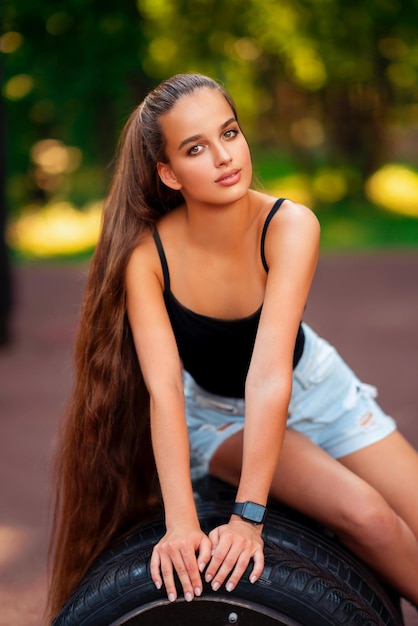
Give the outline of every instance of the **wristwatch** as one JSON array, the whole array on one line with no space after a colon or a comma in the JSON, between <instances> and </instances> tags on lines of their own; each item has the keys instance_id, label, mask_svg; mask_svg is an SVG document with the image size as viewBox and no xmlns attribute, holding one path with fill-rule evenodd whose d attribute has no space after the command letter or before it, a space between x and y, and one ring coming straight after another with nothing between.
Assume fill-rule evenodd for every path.
<instances>
[{"instance_id":1,"label":"wristwatch","mask_svg":"<svg viewBox=\"0 0 418 626\"><path fill-rule=\"evenodd\" d=\"M267 509L263 506L250 501L241 503L235 502L233 506L232 513L239 516L244 520L249 522L255 525L263 524L266 516Z\"/></svg>"}]
</instances>

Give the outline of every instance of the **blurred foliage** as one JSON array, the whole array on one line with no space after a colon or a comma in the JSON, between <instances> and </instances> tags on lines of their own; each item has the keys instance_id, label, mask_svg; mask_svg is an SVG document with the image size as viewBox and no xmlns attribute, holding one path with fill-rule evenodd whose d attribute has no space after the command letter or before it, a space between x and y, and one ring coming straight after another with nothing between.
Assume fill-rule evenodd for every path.
<instances>
[{"instance_id":1,"label":"blurred foliage","mask_svg":"<svg viewBox=\"0 0 418 626\"><path fill-rule=\"evenodd\" d=\"M306 199L326 220L332 204L339 215L352 206L367 205L365 190L370 201L385 204L377 189L386 189L389 174L392 181L390 189L403 191L388 209L399 210L407 205L409 216L418 216L415 181L416 149L418 134L418 5L417 0L371 0L366 4L350 0L120 0L116 4L110 0L3 0L0 57L5 77L2 93L7 106L8 158L8 204L14 215L67 201L75 211L103 198L111 176L111 164L118 136L130 111L156 83L174 73L193 71L207 73L225 84L237 103L243 127L250 140L260 176L272 188L288 189L294 198ZM410 176L386 170L386 185L372 176L388 164L409 165Z\"/></svg>"},{"instance_id":2,"label":"blurred foliage","mask_svg":"<svg viewBox=\"0 0 418 626\"><path fill-rule=\"evenodd\" d=\"M28 0L14 0L6 5L3 27L6 33L1 39L0 47L4 52L6 75L3 93L9 103L8 112L10 171L9 193L13 206L18 206L28 198L44 200L56 194L74 193L76 202L81 203L103 194L106 183L104 173L114 151L118 133L133 103L140 99L151 83L145 81L140 62L145 42L142 34L141 23L135 3L129 0L121 0L117 5L109 0L75 0L67 1L45 0L36 4ZM42 139L53 139L80 150L83 168L73 172L63 171L45 176L31 157L33 146ZM7 53L10 40L15 47Z\"/></svg>"}]
</instances>

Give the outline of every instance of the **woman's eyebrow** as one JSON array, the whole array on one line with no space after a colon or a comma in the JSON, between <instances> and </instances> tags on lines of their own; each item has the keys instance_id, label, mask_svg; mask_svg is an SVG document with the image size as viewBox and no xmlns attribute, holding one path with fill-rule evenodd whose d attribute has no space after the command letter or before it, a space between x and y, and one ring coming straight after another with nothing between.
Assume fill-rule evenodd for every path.
<instances>
[{"instance_id":1,"label":"woman's eyebrow","mask_svg":"<svg viewBox=\"0 0 418 626\"><path fill-rule=\"evenodd\" d=\"M195 135L188 138L184 140L179 144L178 149L179 150L181 150L185 145L189 143L199 141L201 138L202 140L203 135L199 134L201 135Z\"/></svg>"},{"instance_id":2,"label":"woman's eyebrow","mask_svg":"<svg viewBox=\"0 0 418 626\"><path fill-rule=\"evenodd\" d=\"M187 138L182 141L178 146L178 150L180 150L186 145L189 143L195 142L201 140L203 136L202 134L198 134ZM232 117L229 119L220 126L220 130L222 130L232 123L237 121L235 117Z\"/></svg>"}]
</instances>

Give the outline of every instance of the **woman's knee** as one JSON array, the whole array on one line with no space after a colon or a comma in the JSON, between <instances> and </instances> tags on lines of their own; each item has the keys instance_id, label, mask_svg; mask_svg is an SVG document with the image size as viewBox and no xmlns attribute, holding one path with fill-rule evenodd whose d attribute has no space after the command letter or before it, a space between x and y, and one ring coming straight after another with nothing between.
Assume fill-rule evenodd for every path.
<instances>
[{"instance_id":1,"label":"woman's knee","mask_svg":"<svg viewBox=\"0 0 418 626\"><path fill-rule=\"evenodd\" d=\"M335 531L345 536L345 538L360 545L375 546L375 547L382 546L393 541L399 529L399 519L396 513L379 493L372 488L366 487L352 500L346 499L342 514L337 524Z\"/></svg>"}]
</instances>

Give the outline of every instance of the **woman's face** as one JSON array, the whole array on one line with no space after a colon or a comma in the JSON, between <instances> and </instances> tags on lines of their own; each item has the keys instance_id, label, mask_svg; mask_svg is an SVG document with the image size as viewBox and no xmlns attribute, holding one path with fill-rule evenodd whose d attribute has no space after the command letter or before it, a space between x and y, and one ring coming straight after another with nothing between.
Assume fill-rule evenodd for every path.
<instances>
[{"instance_id":1,"label":"woman's face","mask_svg":"<svg viewBox=\"0 0 418 626\"><path fill-rule=\"evenodd\" d=\"M251 158L247 142L236 120L229 104L221 92L208 88L201 88L190 95L182 97L169 112L160 118L161 127L165 136L167 163L158 163L158 171L162 180L167 186L181 191L187 203L193 201L208 204L223 204L236 201L243 197L251 184L252 174Z\"/></svg>"}]
</instances>

